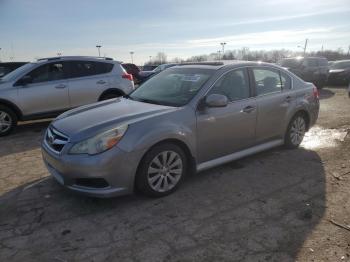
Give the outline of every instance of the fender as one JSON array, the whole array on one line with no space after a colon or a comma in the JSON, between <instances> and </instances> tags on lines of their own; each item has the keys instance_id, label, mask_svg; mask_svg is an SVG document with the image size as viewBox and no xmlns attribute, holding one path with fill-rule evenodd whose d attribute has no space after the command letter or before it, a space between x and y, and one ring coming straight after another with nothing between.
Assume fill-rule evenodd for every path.
<instances>
[{"instance_id":1,"label":"fender","mask_svg":"<svg viewBox=\"0 0 350 262\"><path fill-rule=\"evenodd\" d=\"M20 108L10 101L0 98L0 104L2 104L9 107L11 109L15 112L19 120L22 119L23 115L22 110L21 112Z\"/></svg>"}]
</instances>

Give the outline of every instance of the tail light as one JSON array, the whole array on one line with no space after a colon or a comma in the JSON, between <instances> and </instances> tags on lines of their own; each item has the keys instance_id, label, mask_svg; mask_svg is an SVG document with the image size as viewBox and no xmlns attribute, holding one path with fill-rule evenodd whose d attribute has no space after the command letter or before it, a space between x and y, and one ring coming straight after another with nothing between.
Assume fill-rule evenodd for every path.
<instances>
[{"instance_id":1,"label":"tail light","mask_svg":"<svg viewBox=\"0 0 350 262\"><path fill-rule=\"evenodd\" d=\"M122 76L122 78L126 79L130 81L133 81L133 78L132 74L126 73L125 72Z\"/></svg>"},{"instance_id":2,"label":"tail light","mask_svg":"<svg viewBox=\"0 0 350 262\"><path fill-rule=\"evenodd\" d=\"M319 92L316 86L314 84L313 86L313 97L319 99Z\"/></svg>"}]
</instances>

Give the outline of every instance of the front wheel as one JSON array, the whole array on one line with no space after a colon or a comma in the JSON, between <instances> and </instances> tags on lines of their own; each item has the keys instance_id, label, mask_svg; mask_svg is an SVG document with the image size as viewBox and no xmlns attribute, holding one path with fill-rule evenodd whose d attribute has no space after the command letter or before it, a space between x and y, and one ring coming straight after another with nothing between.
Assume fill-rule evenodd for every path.
<instances>
[{"instance_id":1,"label":"front wheel","mask_svg":"<svg viewBox=\"0 0 350 262\"><path fill-rule=\"evenodd\" d=\"M176 190L179 185L185 176L187 171L187 159L185 154L181 148L174 144L161 144L153 148L148 152L147 152L140 165L136 179L136 188L144 194L155 197L161 197L169 194Z\"/></svg>"},{"instance_id":2,"label":"front wheel","mask_svg":"<svg viewBox=\"0 0 350 262\"><path fill-rule=\"evenodd\" d=\"M302 114L298 114L293 117L293 118L289 124L288 127L287 131L285 135L285 146L288 148L292 148L290 149L296 148L300 145L303 139L307 129L307 126L305 118Z\"/></svg>"},{"instance_id":3,"label":"front wheel","mask_svg":"<svg viewBox=\"0 0 350 262\"><path fill-rule=\"evenodd\" d=\"M0 105L0 136L5 136L12 132L12 131L17 124L17 117L15 113L12 110L5 106Z\"/></svg>"}]
</instances>

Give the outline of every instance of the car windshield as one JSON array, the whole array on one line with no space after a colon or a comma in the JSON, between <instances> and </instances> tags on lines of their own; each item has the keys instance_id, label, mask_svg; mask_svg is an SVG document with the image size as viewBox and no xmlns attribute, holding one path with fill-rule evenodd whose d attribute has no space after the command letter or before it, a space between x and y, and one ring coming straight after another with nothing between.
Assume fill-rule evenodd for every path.
<instances>
[{"instance_id":1,"label":"car windshield","mask_svg":"<svg viewBox=\"0 0 350 262\"><path fill-rule=\"evenodd\" d=\"M2 82L3 80L4 82L13 80L15 78L28 70L28 69L33 67L34 63L28 63L20 67L6 75L1 78Z\"/></svg>"},{"instance_id":2,"label":"car windshield","mask_svg":"<svg viewBox=\"0 0 350 262\"><path fill-rule=\"evenodd\" d=\"M188 103L198 92L206 81L211 77L215 70L209 69L179 68L171 68L155 76L144 83L128 97L132 99L138 101L156 104L172 106L182 106Z\"/></svg>"},{"instance_id":3,"label":"car windshield","mask_svg":"<svg viewBox=\"0 0 350 262\"><path fill-rule=\"evenodd\" d=\"M340 62L334 62L330 67L330 69L341 69L350 68L350 61L342 61Z\"/></svg>"},{"instance_id":4,"label":"car windshield","mask_svg":"<svg viewBox=\"0 0 350 262\"><path fill-rule=\"evenodd\" d=\"M301 63L302 61L301 59L297 59L293 58L294 59L283 59L280 63L281 66L284 67L294 68L298 67Z\"/></svg>"}]
</instances>

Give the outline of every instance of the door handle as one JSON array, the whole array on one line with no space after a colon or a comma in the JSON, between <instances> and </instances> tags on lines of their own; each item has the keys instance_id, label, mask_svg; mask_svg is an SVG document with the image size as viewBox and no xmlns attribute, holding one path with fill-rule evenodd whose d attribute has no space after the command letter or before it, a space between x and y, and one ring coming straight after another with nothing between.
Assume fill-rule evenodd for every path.
<instances>
[{"instance_id":1,"label":"door handle","mask_svg":"<svg viewBox=\"0 0 350 262\"><path fill-rule=\"evenodd\" d=\"M254 111L255 109L256 108L252 106L248 106L244 108L241 110L241 112L246 113L250 113Z\"/></svg>"},{"instance_id":2,"label":"door handle","mask_svg":"<svg viewBox=\"0 0 350 262\"><path fill-rule=\"evenodd\" d=\"M56 85L55 88L60 89L66 88L66 85L64 84L58 84L60 85Z\"/></svg>"},{"instance_id":3,"label":"door handle","mask_svg":"<svg viewBox=\"0 0 350 262\"><path fill-rule=\"evenodd\" d=\"M103 80L100 80L95 83L100 84L105 84L107 82Z\"/></svg>"}]
</instances>

